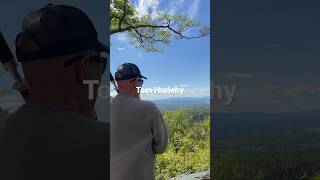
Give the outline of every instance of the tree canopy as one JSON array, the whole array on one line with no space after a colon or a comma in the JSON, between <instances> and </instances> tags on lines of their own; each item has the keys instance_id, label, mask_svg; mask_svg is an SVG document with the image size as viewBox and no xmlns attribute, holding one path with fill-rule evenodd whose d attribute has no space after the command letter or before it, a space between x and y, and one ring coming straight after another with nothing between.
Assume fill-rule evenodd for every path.
<instances>
[{"instance_id":1,"label":"tree canopy","mask_svg":"<svg viewBox=\"0 0 320 180\"><path fill-rule=\"evenodd\" d=\"M131 38L131 43L137 47L142 48L149 52L154 52L163 50L159 46L159 44L169 44L173 38L176 39L191 39L203 37L208 35L210 30L209 26L203 24L199 21L193 20L186 15L185 14L175 15L165 12L160 12L155 15L144 14L146 15L139 15L133 4L128 0L110 0L110 24L111 22L110 31L111 35L124 32L127 32ZM190 30L194 30L195 28L198 32L193 35L188 35L190 34Z\"/></svg>"},{"instance_id":2,"label":"tree canopy","mask_svg":"<svg viewBox=\"0 0 320 180\"><path fill-rule=\"evenodd\" d=\"M156 166L156 179L170 179L179 175L192 172L209 170L210 162L210 122L209 111L204 111L196 109L190 110L192 111L185 110L167 111L163 112L163 117L167 127L169 138L169 142L167 151L161 155L157 155Z\"/></svg>"}]
</instances>

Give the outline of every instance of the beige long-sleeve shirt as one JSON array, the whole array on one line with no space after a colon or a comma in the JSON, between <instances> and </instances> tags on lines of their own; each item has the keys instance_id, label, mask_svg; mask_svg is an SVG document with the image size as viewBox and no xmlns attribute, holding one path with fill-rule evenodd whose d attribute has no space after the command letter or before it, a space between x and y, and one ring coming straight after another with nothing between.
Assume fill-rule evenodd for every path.
<instances>
[{"instance_id":1,"label":"beige long-sleeve shirt","mask_svg":"<svg viewBox=\"0 0 320 180\"><path fill-rule=\"evenodd\" d=\"M121 94L115 97L111 102L110 136L110 152L111 180L150 180L154 179L155 154L163 153L166 149L168 140L166 127L161 114L157 107L151 102L142 100Z\"/></svg>"}]
</instances>

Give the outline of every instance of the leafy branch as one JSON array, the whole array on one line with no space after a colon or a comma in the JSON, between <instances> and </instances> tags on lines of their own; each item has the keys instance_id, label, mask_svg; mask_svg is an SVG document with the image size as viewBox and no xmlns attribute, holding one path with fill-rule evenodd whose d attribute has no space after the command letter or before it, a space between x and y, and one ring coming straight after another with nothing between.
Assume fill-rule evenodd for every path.
<instances>
[{"instance_id":1,"label":"leafy branch","mask_svg":"<svg viewBox=\"0 0 320 180\"><path fill-rule=\"evenodd\" d=\"M151 52L162 51L159 47L159 43L165 44L169 44L172 38L179 39L191 39L200 38L209 35L210 30L209 26L205 25L201 25L201 22L192 20L186 15L183 14L179 15L172 15L168 13L163 12L159 12L156 16L152 15L143 15L139 17L138 13L134 7L134 6L130 4L129 0L110 0L110 11L111 13L110 18L111 26L110 33L111 35L119 33L127 32L132 39L132 43L137 47L143 48L145 50ZM194 28L198 29L198 33L195 35L189 35Z\"/></svg>"}]
</instances>

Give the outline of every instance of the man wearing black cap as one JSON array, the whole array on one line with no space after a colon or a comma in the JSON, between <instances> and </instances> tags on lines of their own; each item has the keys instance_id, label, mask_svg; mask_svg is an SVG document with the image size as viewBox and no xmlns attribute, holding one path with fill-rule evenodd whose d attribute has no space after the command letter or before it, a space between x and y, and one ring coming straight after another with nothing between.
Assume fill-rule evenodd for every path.
<instances>
[{"instance_id":1,"label":"man wearing black cap","mask_svg":"<svg viewBox=\"0 0 320 180\"><path fill-rule=\"evenodd\" d=\"M161 113L155 105L148 101L140 100L137 87L142 87L143 81L146 77L142 76L137 66L131 63L124 63L118 67L115 77L118 85L118 95L112 99L110 112L111 114L110 121L111 125L110 130L110 160L111 170L110 174L111 180L150 180L154 178L155 154L163 153L167 147L167 134L166 127L163 121Z\"/></svg>"},{"instance_id":2,"label":"man wearing black cap","mask_svg":"<svg viewBox=\"0 0 320 180\"><path fill-rule=\"evenodd\" d=\"M4 120L0 121L0 180L7 180L65 180L104 180L109 179L109 147L108 124L97 121L94 107L97 96L97 86L95 86L95 96L92 100L88 98L88 86L82 82L88 80L100 80L106 66L106 59L101 57L101 53L108 50L98 41L96 29L86 14L74 7L59 5L47 5L47 6L26 16L23 21L22 32L18 34L16 41L16 55L21 64L29 86L30 94L25 105Z\"/></svg>"}]
</instances>

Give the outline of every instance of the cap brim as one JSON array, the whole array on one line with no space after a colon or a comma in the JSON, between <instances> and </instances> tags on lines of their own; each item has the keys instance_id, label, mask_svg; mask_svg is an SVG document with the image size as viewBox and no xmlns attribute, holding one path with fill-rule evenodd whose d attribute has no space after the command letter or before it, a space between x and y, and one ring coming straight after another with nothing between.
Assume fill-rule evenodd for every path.
<instances>
[{"instance_id":1,"label":"cap brim","mask_svg":"<svg viewBox=\"0 0 320 180\"><path fill-rule=\"evenodd\" d=\"M140 78L148 79L144 76L142 74L141 76L140 74Z\"/></svg>"},{"instance_id":2,"label":"cap brim","mask_svg":"<svg viewBox=\"0 0 320 180\"><path fill-rule=\"evenodd\" d=\"M110 47L100 42L98 42L97 45L98 50L101 52L105 52L109 54L110 54Z\"/></svg>"}]
</instances>

